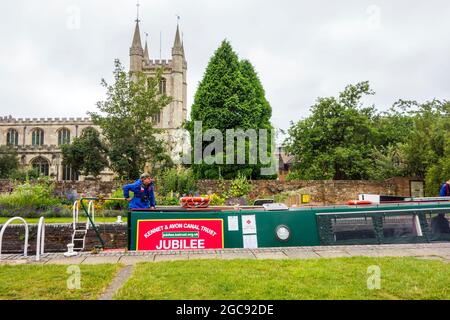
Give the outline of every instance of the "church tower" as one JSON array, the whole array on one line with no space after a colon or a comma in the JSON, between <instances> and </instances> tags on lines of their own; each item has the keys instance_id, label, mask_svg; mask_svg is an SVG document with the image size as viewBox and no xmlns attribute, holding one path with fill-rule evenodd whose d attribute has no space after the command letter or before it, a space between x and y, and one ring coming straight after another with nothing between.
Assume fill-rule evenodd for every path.
<instances>
[{"instance_id":1,"label":"church tower","mask_svg":"<svg viewBox=\"0 0 450 320\"><path fill-rule=\"evenodd\" d=\"M183 124L187 119L187 62L179 25L177 24L174 41L171 54L171 59L167 60L161 59L151 59L151 53L149 49L152 47L148 40L145 41L145 50L142 46L140 27L140 20L137 18L132 43L130 50L130 72L142 72L149 77L154 77L158 69L163 69L162 80L160 86L160 93L172 97L172 102L163 109L159 115L154 116L153 123L156 128L164 129L165 140L169 143L172 153L177 153L181 146L179 146L180 140L179 136Z\"/></svg>"}]
</instances>

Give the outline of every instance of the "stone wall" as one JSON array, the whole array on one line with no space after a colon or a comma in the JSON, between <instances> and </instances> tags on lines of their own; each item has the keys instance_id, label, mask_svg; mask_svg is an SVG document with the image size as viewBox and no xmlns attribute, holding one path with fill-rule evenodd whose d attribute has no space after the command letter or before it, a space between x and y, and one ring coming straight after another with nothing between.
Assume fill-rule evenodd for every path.
<instances>
[{"instance_id":1,"label":"stone wall","mask_svg":"<svg viewBox=\"0 0 450 320\"><path fill-rule=\"evenodd\" d=\"M410 196L410 178L394 178L386 181L290 181L262 180L251 182L252 190L250 193L250 198L260 198L274 195L282 192L299 190L303 193L310 194L313 202L327 204L341 204L353 199L357 199L358 194L364 193L403 196ZM71 195L76 197L85 196L97 196L99 195L108 196L117 189L122 187L126 182L113 181L109 182L87 181L80 182L55 182L55 195L65 198ZM216 180L199 180L197 184L198 191L202 194L217 193L221 192L220 182ZM5 180L0 180L0 193L8 192L15 186L11 181ZM225 181L225 189L229 187L230 181Z\"/></svg>"},{"instance_id":2,"label":"stone wall","mask_svg":"<svg viewBox=\"0 0 450 320\"><path fill-rule=\"evenodd\" d=\"M45 253L58 252L63 252L67 251L67 244L71 243L72 239L73 228L71 224L50 224L45 227ZM103 240L107 249L127 248L127 228L126 224L99 224L98 227ZM23 253L25 234L25 227L22 225L9 225L5 231L3 239L2 253ZM29 225L29 240L28 255L34 255L36 251L36 245L37 225ZM91 229L87 233L85 251L91 251L95 246L100 245L100 242L96 236L95 231ZM2 225L0 225L1 230Z\"/></svg>"},{"instance_id":3,"label":"stone wall","mask_svg":"<svg viewBox=\"0 0 450 320\"><path fill-rule=\"evenodd\" d=\"M370 194L396 195L399 196L410 196L410 179L406 178L397 178L384 181L288 181L282 182L274 180L251 181L252 189L249 197L256 198L270 197L278 193L300 190L301 193L310 194L311 198L314 203L331 204L340 204L345 203L349 200L356 200L359 194L365 193ZM199 192L203 194L213 193L221 190L220 189L219 181L209 180L198 181ZM229 182L225 181L225 190L229 187Z\"/></svg>"}]
</instances>

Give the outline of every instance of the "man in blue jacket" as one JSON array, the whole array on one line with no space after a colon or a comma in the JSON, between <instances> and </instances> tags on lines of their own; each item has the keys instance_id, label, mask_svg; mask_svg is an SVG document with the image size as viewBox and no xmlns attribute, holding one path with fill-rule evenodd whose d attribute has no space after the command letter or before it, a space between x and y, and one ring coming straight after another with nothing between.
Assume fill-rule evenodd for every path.
<instances>
[{"instance_id":1,"label":"man in blue jacket","mask_svg":"<svg viewBox=\"0 0 450 320\"><path fill-rule=\"evenodd\" d=\"M450 180L448 180L442 187L440 191L440 196L443 197L450 197Z\"/></svg>"},{"instance_id":2,"label":"man in blue jacket","mask_svg":"<svg viewBox=\"0 0 450 320\"><path fill-rule=\"evenodd\" d=\"M149 174L143 174L135 183L127 185L123 187L124 196L129 203L130 210L135 209L155 209L156 205L154 189L154 182ZM134 197L130 199L130 191L134 192Z\"/></svg>"}]
</instances>

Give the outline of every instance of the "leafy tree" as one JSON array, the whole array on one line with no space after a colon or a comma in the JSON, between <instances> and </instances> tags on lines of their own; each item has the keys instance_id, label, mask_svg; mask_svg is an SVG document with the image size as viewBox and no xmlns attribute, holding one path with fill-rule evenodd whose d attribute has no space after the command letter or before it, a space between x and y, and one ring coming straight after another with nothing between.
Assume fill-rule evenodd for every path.
<instances>
[{"instance_id":1,"label":"leafy tree","mask_svg":"<svg viewBox=\"0 0 450 320\"><path fill-rule=\"evenodd\" d=\"M86 128L80 137L73 140L72 144L67 144L62 146L63 162L64 165L70 165L74 171L81 172L84 176L92 175L97 178L103 169L109 165L106 156L106 148L100 138L98 131L93 128Z\"/></svg>"},{"instance_id":2,"label":"leafy tree","mask_svg":"<svg viewBox=\"0 0 450 320\"><path fill-rule=\"evenodd\" d=\"M185 126L191 134L192 145L195 146L194 125L195 121L201 121L203 133L209 129L215 129L221 132L226 143L226 129L241 129L245 131L249 129L264 129L273 130L270 121L272 112L270 105L266 99L263 87L254 68L248 60L240 61L237 55L228 41L223 41L211 59L196 93L191 114L191 120ZM226 164L225 155L220 149L213 157L223 159L223 164L208 165L205 160L200 164L193 164L193 170L197 178L216 179L220 177L231 179L241 174L253 178L261 178L260 173L261 164L257 155L251 154L258 158L255 165L250 160L250 151L254 146L250 145L250 139L247 138L245 144L245 164L237 164L238 151L235 144L234 165ZM202 142L202 152L211 144ZM271 150L268 148L269 155Z\"/></svg>"},{"instance_id":3,"label":"leafy tree","mask_svg":"<svg viewBox=\"0 0 450 320\"><path fill-rule=\"evenodd\" d=\"M98 102L97 106L100 113L93 112L89 113L94 123L100 127L106 140L111 168L123 179L133 179L139 177L146 164L150 164L153 169L170 164L171 160L167 154L165 144L160 135L164 132L153 127L152 118L171 102L171 98L159 92L159 84L161 80L162 70L158 70L155 77L149 78L142 73L136 73L130 74L125 71L120 61L116 59L114 73L115 84L110 85L103 79L102 84L107 90L107 100Z\"/></svg>"},{"instance_id":4,"label":"leafy tree","mask_svg":"<svg viewBox=\"0 0 450 320\"><path fill-rule=\"evenodd\" d=\"M405 154L407 166L407 174L413 176L425 179L426 185L426 194L430 196L436 196L442 183L448 180L450 176L450 102L435 100L420 104L414 101L400 101L399 104L408 109L413 123L411 132L402 148Z\"/></svg>"},{"instance_id":5,"label":"leafy tree","mask_svg":"<svg viewBox=\"0 0 450 320\"><path fill-rule=\"evenodd\" d=\"M7 146L0 146L0 179L4 179L9 178L10 175L19 168L19 162L17 153L14 148Z\"/></svg>"},{"instance_id":6,"label":"leafy tree","mask_svg":"<svg viewBox=\"0 0 450 320\"><path fill-rule=\"evenodd\" d=\"M372 153L373 165L369 174L370 179L377 180L385 180L393 177L397 177L404 176L406 171L407 166L406 157L403 151L403 144L392 144L387 146L375 146Z\"/></svg>"},{"instance_id":7,"label":"leafy tree","mask_svg":"<svg viewBox=\"0 0 450 320\"><path fill-rule=\"evenodd\" d=\"M377 138L377 133L373 124L375 113L374 107L363 107L361 100L363 96L374 94L370 87L368 82L363 82L356 85L350 85L341 93L339 97L319 98L316 104L311 108L311 116L294 124L288 131L290 136L285 142L286 150L296 157L296 169L300 178L305 179L333 179L337 180L350 179L365 179L369 178L372 161L371 157L374 142Z\"/></svg>"}]
</instances>

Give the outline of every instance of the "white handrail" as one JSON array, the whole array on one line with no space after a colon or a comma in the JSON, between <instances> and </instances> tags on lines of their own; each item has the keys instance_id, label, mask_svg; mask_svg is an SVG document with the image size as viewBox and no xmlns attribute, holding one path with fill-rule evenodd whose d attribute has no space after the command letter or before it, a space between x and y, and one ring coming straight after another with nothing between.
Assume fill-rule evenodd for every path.
<instances>
[{"instance_id":1,"label":"white handrail","mask_svg":"<svg viewBox=\"0 0 450 320\"><path fill-rule=\"evenodd\" d=\"M75 231L76 227L77 222L78 224L79 210L79 202L78 200L74 202L73 207L73 228Z\"/></svg>"},{"instance_id":2,"label":"white handrail","mask_svg":"<svg viewBox=\"0 0 450 320\"><path fill-rule=\"evenodd\" d=\"M45 218L43 217L41 217L39 221L37 235L36 255L36 261L39 261L40 259L40 255L43 254L44 254L45 234Z\"/></svg>"},{"instance_id":3,"label":"white handrail","mask_svg":"<svg viewBox=\"0 0 450 320\"><path fill-rule=\"evenodd\" d=\"M24 223L25 227L25 238L24 253L24 257L27 257L28 249L28 241L29 231L28 224L23 218L19 217L15 217L10 219L3 225L3 226L0 232L0 259L1 261L2 247L2 241L4 233L6 229L13 221L18 220L22 221Z\"/></svg>"},{"instance_id":4,"label":"white handrail","mask_svg":"<svg viewBox=\"0 0 450 320\"><path fill-rule=\"evenodd\" d=\"M91 216L92 223L95 223L95 205L94 201L90 201L88 205L88 212L89 216ZM89 229L90 225L90 221L88 217L87 220L86 225L86 229Z\"/></svg>"}]
</instances>

